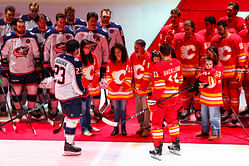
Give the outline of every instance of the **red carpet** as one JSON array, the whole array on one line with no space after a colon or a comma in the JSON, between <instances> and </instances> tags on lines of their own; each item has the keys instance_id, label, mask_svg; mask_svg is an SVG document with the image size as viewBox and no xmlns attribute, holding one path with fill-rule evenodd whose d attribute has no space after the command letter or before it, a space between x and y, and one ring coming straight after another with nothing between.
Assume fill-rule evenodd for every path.
<instances>
[{"instance_id":1,"label":"red carpet","mask_svg":"<svg viewBox=\"0 0 249 166\"><path fill-rule=\"evenodd\" d=\"M64 140L63 129L57 134L53 134L53 129L57 128L59 124L57 123L55 127L53 127L48 123L44 123L32 122L32 124L38 134L35 136L32 131L28 123L17 123L17 133L15 133L12 127L11 122L3 127L6 128L6 133L0 132L0 139L26 140ZM199 126L191 126L182 125L180 128L180 141L183 143L201 143L208 144L212 143L217 144L249 144L249 139L243 129L239 127L234 128L228 127L222 127L222 139L215 141L211 142L206 139L200 138L196 138L195 135L202 128ZM94 133L94 135L90 137L85 136L80 134L80 126L78 126L75 139L79 141L108 141L131 142L151 142L151 137L143 138L135 134L135 133L139 126L136 118L135 118L127 122L127 131L128 135L125 137L121 135L114 136L110 136L113 129L113 127L107 125L102 122L95 124L91 124L102 131ZM135 104L134 100L130 100L128 103L127 113L127 117L132 116L135 112L134 108ZM169 137L170 136L166 135L165 141L169 143Z\"/></svg>"}]
</instances>

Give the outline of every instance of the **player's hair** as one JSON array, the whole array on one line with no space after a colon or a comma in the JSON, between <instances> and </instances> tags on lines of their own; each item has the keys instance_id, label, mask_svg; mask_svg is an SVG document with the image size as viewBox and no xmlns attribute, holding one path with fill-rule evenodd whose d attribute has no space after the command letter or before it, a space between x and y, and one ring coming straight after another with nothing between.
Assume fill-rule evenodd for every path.
<instances>
[{"instance_id":1,"label":"player's hair","mask_svg":"<svg viewBox=\"0 0 249 166\"><path fill-rule=\"evenodd\" d=\"M82 59L83 64L86 66L88 66L88 62L89 60L89 64L93 64L94 60L91 52L91 50L88 55L84 54L84 50L83 52L84 47L88 44L90 45L93 43L86 39L83 39L80 44L80 55Z\"/></svg>"},{"instance_id":2,"label":"player's hair","mask_svg":"<svg viewBox=\"0 0 249 166\"><path fill-rule=\"evenodd\" d=\"M216 24L216 18L213 16L208 16L206 17L205 17L204 21L207 22L209 22L211 25Z\"/></svg>"},{"instance_id":3,"label":"player's hair","mask_svg":"<svg viewBox=\"0 0 249 166\"><path fill-rule=\"evenodd\" d=\"M219 61L219 55L218 50L215 46L211 46L207 48L207 52L209 50L213 55L213 63L215 67L218 63Z\"/></svg>"},{"instance_id":4,"label":"player's hair","mask_svg":"<svg viewBox=\"0 0 249 166\"><path fill-rule=\"evenodd\" d=\"M249 20L249 15L245 17L245 21Z\"/></svg>"},{"instance_id":5,"label":"player's hair","mask_svg":"<svg viewBox=\"0 0 249 166\"><path fill-rule=\"evenodd\" d=\"M126 49L125 46L119 43L115 43L111 49L111 52L110 59L112 62L116 62L117 59L115 55L115 50L116 48L121 50L122 56L121 55L121 60L123 63L127 61L128 57L128 54Z\"/></svg>"},{"instance_id":6,"label":"player's hair","mask_svg":"<svg viewBox=\"0 0 249 166\"><path fill-rule=\"evenodd\" d=\"M16 24L19 23L24 23L24 20L22 18L18 18L16 22Z\"/></svg>"},{"instance_id":7,"label":"player's hair","mask_svg":"<svg viewBox=\"0 0 249 166\"><path fill-rule=\"evenodd\" d=\"M108 8L103 8L101 11L101 16L103 12L109 12L111 16L111 10Z\"/></svg>"},{"instance_id":8,"label":"player's hair","mask_svg":"<svg viewBox=\"0 0 249 166\"><path fill-rule=\"evenodd\" d=\"M98 21L98 14L95 12L88 12L87 15L87 21L91 20L90 19L90 18L95 17Z\"/></svg>"},{"instance_id":9,"label":"player's hair","mask_svg":"<svg viewBox=\"0 0 249 166\"><path fill-rule=\"evenodd\" d=\"M79 42L77 40L73 39L66 42L66 52L71 54L75 52L75 50L79 48Z\"/></svg>"},{"instance_id":10,"label":"player's hair","mask_svg":"<svg viewBox=\"0 0 249 166\"><path fill-rule=\"evenodd\" d=\"M15 7L13 6L7 6L5 9L5 15L8 11L15 12Z\"/></svg>"},{"instance_id":11,"label":"player's hair","mask_svg":"<svg viewBox=\"0 0 249 166\"><path fill-rule=\"evenodd\" d=\"M160 51L163 56L170 56L171 54L171 47L167 44L162 44L160 47Z\"/></svg>"},{"instance_id":12,"label":"player's hair","mask_svg":"<svg viewBox=\"0 0 249 166\"><path fill-rule=\"evenodd\" d=\"M32 2L29 4L29 8L32 6L39 8L39 4L36 2Z\"/></svg>"},{"instance_id":13,"label":"player's hair","mask_svg":"<svg viewBox=\"0 0 249 166\"><path fill-rule=\"evenodd\" d=\"M44 18L47 22L45 14L41 13L39 13L38 16L37 22L38 21L42 18Z\"/></svg>"},{"instance_id":14,"label":"player's hair","mask_svg":"<svg viewBox=\"0 0 249 166\"><path fill-rule=\"evenodd\" d=\"M218 26L222 25L224 28L228 26L227 22L225 20L221 20L217 23L217 27Z\"/></svg>"},{"instance_id":15,"label":"player's hair","mask_svg":"<svg viewBox=\"0 0 249 166\"><path fill-rule=\"evenodd\" d=\"M58 19L61 18L66 18L65 14L61 12L60 12L56 14L56 21L60 20Z\"/></svg>"},{"instance_id":16,"label":"player's hair","mask_svg":"<svg viewBox=\"0 0 249 166\"><path fill-rule=\"evenodd\" d=\"M152 52L151 60L152 62L154 57L159 57L161 59L160 51L154 50Z\"/></svg>"},{"instance_id":17,"label":"player's hair","mask_svg":"<svg viewBox=\"0 0 249 166\"><path fill-rule=\"evenodd\" d=\"M187 20L184 22L184 26L187 26L185 25L192 27L193 28L193 32L195 32L195 23L191 20Z\"/></svg>"},{"instance_id":18,"label":"player's hair","mask_svg":"<svg viewBox=\"0 0 249 166\"><path fill-rule=\"evenodd\" d=\"M75 13L75 10L73 6L69 5L64 9L64 13L66 16L68 12L72 12Z\"/></svg>"},{"instance_id":19,"label":"player's hair","mask_svg":"<svg viewBox=\"0 0 249 166\"><path fill-rule=\"evenodd\" d=\"M135 43L142 46L143 47L147 46L146 45L146 42L144 40L140 39L139 39L135 41Z\"/></svg>"},{"instance_id":20,"label":"player's hair","mask_svg":"<svg viewBox=\"0 0 249 166\"><path fill-rule=\"evenodd\" d=\"M233 9L238 12L239 10L239 4L235 2L231 1L233 2L230 2L229 1L228 6L233 6Z\"/></svg>"},{"instance_id":21,"label":"player's hair","mask_svg":"<svg viewBox=\"0 0 249 166\"><path fill-rule=\"evenodd\" d=\"M171 14L177 14L180 18L181 14L180 9L176 8L174 9L172 9L170 13Z\"/></svg>"}]
</instances>

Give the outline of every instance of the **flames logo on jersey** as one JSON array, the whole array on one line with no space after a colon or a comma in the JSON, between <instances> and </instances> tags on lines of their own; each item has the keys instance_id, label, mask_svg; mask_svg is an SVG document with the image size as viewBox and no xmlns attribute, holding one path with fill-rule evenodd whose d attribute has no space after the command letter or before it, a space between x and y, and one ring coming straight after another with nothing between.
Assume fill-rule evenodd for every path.
<instances>
[{"instance_id":1,"label":"flames logo on jersey","mask_svg":"<svg viewBox=\"0 0 249 166\"><path fill-rule=\"evenodd\" d=\"M28 52L29 52L29 48L24 46L23 46L16 48L14 51L14 56L19 57L23 57L27 56Z\"/></svg>"},{"instance_id":2,"label":"flames logo on jersey","mask_svg":"<svg viewBox=\"0 0 249 166\"><path fill-rule=\"evenodd\" d=\"M228 61L230 59L231 55L231 51L232 51L230 47L228 46L222 46L224 47L219 47L218 50L221 62L222 61Z\"/></svg>"},{"instance_id":3,"label":"flames logo on jersey","mask_svg":"<svg viewBox=\"0 0 249 166\"><path fill-rule=\"evenodd\" d=\"M83 73L84 77L88 80L93 80L94 74L94 67L95 66L91 65L88 67L83 69Z\"/></svg>"},{"instance_id":4,"label":"flames logo on jersey","mask_svg":"<svg viewBox=\"0 0 249 166\"><path fill-rule=\"evenodd\" d=\"M64 42L60 42L62 43L59 43L55 45L54 44L54 49L56 53L65 53L66 51L66 43Z\"/></svg>"},{"instance_id":5,"label":"flames logo on jersey","mask_svg":"<svg viewBox=\"0 0 249 166\"><path fill-rule=\"evenodd\" d=\"M181 58L186 59L192 59L195 55L195 53L196 49L194 45L189 45L185 46L182 46L181 49Z\"/></svg>"},{"instance_id":6,"label":"flames logo on jersey","mask_svg":"<svg viewBox=\"0 0 249 166\"><path fill-rule=\"evenodd\" d=\"M143 77L144 73L144 67L141 65L135 65L134 68L134 77L137 79L141 79Z\"/></svg>"},{"instance_id":7,"label":"flames logo on jersey","mask_svg":"<svg viewBox=\"0 0 249 166\"><path fill-rule=\"evenodd\" d=\"M126 73L126 71L125 70L121 70L119 71L113 72L112 75L113 78L115 83L119 85L121 85L123 83Z\"/></svg>"}]
</instances>

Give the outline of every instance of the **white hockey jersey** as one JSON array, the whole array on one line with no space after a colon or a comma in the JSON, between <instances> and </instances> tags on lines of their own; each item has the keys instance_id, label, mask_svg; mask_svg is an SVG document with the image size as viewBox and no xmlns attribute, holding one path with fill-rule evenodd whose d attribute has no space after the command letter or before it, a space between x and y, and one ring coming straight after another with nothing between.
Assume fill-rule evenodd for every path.
<instances>
[{"instance_id":1,"label":"white hockey jersey","mask_svg":"<svg viewBox=\"0 0 249 166\"><path fill-rule=\"evenodd\" d=\"M89 94L87 89L83 87L81 80L82 74L82 62L78 59L72 56L71 56L64 53L58 56L55 60L54 65L55 63L55 82L56 80L55 87L55 97L59 100L64 101L74 99L76 98L87 97Z\"/></svg>"},{"instance_id":2,"label":"white hockey jersey","mask_svg":"<svg viewBox=\"0 0 249 166\"><path fill-rule=\"evenodd\" d=\"M4 20L4 18L3 18L1 19L0 20L0 49L1 51L1 47L3 43L3 39L4 35L5 35L7 34L15 31L14 28L16 20L15 18L14 21L10 24L6 24Z\"/></svg>"},{"instance_id":3,"label":"white hockey jersey","mask_svg":"<svg viewBox=\"0 0 249 166\"><path fill-rule=\"evenodd\" d=\"M76 31L75 39L80 42L84 39L86 39L92 42L91 47L93 54L95 54L97 57L99 67L101 67L102 64L107 64L109 57L109 49L107 40L108 38L108 34L99 27L94 31L90 31L86 28L88 27L83 27Z\"/></svg>"},{"instance_id":4,"label":"white hockey jersey","mask_svg":"<svg viewBox=\"0 0 249 166\"><path fill-rule=\"evenodd\" d=\"M34 27L38 27L37 20L38 22L38 15L35 19L31 19L30 15L29 14L25 14L27 15L23 15L19 17L25 22L25 26L27 30L32 30ZM52 23L50 19L46 16L46 25L48 26L52 26Z\"/></svg>"},{"instance_id":5,"label":"white hockey jersey","mask_svg":"<svg viewBox=\"0 0 249 166\"><path fill-rule=\"evenodd\" d=\"M66 42L74 38L73 32L67 27L66 26L64 32L58 32L55 27L53 27L46 33L45 37L46 41L45 40L44 51L44 61L45 63L49 63L51 66L52 70L54 70L54 62L55 58L59 56L61 53L65 53L66 52L66 48L65 46Z\"/></svg>"},{"instance_id":6,"label":"white hockey jersey","mask_svg":"<svg viewBox=\"0 0 249 166\"><path fill-rule=\"evenodd\" d=\"M39 48L37 43L37 39L35 35L29 31L25 31L25 35L21 37L17 36L16 32L13 32L5 36L3 41L4 41L1 52L2 56L2 60L7 59L9 63L9 69L11 73L20 74L26 74L31 72L35 70L35 66L34 61L36 58L40 58Z\"/></svg>"}]
</instances>

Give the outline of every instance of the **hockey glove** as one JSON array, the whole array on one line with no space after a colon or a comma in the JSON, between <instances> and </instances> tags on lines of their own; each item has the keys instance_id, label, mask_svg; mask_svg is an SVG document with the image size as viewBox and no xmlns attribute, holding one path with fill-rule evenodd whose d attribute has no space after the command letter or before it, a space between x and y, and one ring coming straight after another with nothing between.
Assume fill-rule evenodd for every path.
<instances>
[{"instance_id":1,"label":"hockey glove","mask_svg":"<svg viewBox=\"0 0 249 166\"><path fill-rule=\"evenodd\" d=\"M245 69L237 68L236 71L236 79L238 83L239 81L239 83L243 80L244 76L244 73Z\"/></svg>"}]
</instances>

